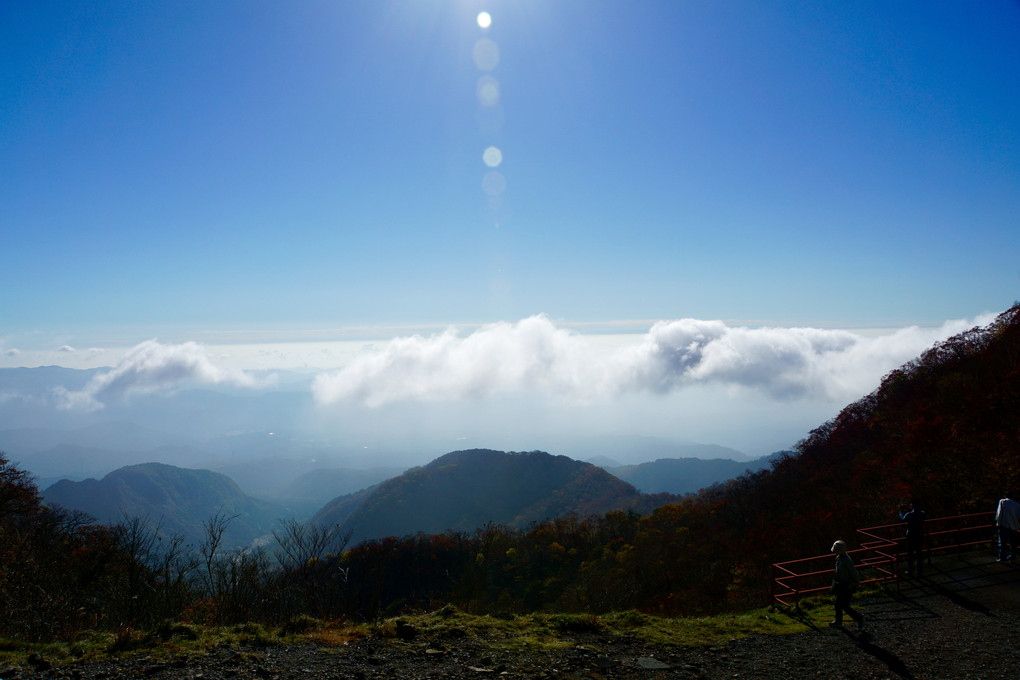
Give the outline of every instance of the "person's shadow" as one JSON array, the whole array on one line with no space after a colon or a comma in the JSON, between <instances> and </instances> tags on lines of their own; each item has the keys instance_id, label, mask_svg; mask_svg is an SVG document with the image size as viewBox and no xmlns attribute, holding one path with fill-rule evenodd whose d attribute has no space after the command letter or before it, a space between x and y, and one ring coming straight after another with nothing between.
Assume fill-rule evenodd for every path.
<instances>
[{"instance_id":1,"label":"person's shadow","mask_svg":"<svg viewBox=\"0 0 1020 680\"><path fill-rule=\"evenodd\" d=\"M928 581L928 587L937 594L944 597L958 606L991 617L995 617L995 613L986 606L962 595L958 592L944 586L938 583Z\"/></svg>"},{"instance_id":2,"label":"person's shadow","mask_svg":"<svg viewBox=\"0 0 1020 680\"><path fill-rule=\"evenodd\" d=\"M866 631L854 633L847 626L838 629L851 640L860 649L886 665L890 671L899 677L911 680L915 677L902 659L892 652L875 644L872 635ZM812 630L821 633L823 629L817 626L810 617L802 613L797 615L790 613L791 616ZM938 615L920 606L920 611L909 616L919 615L925 617L937 618ZM911 602L912 608L919 606L915 603ZM904 611L898 614L903 615Z\"/></svg>"},{"instance_id":3,"label":"person's shadow","mask_svg":"<svg viewBox=\"0 0 1020 680\"><path fill-rule=\"evenodd\" d=\"M877 645L872 642L872 636L866 632L861 632L855 635L844 627L843 632L864 652L869 654L886 665L890 671L902 678L913 680L914 676L903 661L897 656L891 652Z\"/></svg>"}]
</instances>

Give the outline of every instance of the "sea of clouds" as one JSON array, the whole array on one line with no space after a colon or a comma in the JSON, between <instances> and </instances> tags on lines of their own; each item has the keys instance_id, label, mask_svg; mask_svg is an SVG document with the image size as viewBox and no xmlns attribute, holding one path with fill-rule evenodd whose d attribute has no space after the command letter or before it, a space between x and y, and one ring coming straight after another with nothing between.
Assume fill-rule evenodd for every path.
<instances>
[{"instance_id":1,"label":"sea of clouds","mask_svg":"<svg viewBox=\"0 0 1020 680\"><path fill-rule=\"evenodd\" d=\"M645 334L612 344L558 326L545 316L537 315L516 322L493 323L463 334L452 328L438 334L402 336L356 355L343 368L318 374L311 385L316 402L325 407L348 404L374 408L396 403L476 401L499 395L531 395L585 403L637 394L665 395L700 386L723 386L752 391L769 400L817 399L846 403L876 388L883 375L916 357L937 342L972 327L989 323L993 316L947 322L936 328L908 327L875 337L833 329L730 326L718 320L685 319L656 322ZM127 352L114 367L98 371L81 390L60 390L59 403L66 409L97 410L111 400L129 398L132 394L174 391L193 384L221 384L250 389L272 388L272 382L242 370L226 368L214 361L206 347L194 342L167 344L149 339Z\"/></svg>"}]
</instances>

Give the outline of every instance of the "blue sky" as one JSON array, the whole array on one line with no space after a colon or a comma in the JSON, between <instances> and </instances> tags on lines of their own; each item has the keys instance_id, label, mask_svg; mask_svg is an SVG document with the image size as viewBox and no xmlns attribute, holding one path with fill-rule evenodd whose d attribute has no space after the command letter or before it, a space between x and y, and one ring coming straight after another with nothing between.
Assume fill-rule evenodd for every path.
<instances>
[{"instance_id":1,"label":"blue sky","mask_svg":"<svg viewBox=\"0 0 1020 680\"><path fill-rule=\"evenodd\" d=\"M948 3L422 2L5 3L0 16L0 82L4 279L0 323L8 334L28 331L180 336L212 328L250 329L493 322L543 313L567 322L696 317L763 323L867 326L929 323L1006 308L1020 290L1020 48L1020 5L1014 2ZM483 150L500 148L506 190L495 199L483 192ZM490 72L480 71L471 54L483 36L496 44L500 60ZM486 72L499 83L498 106L482 106L475 87ZM483 9L493 17L488 31L476 24Z\"/></svg>"},{"instance_id":2,"label":"blue sky","mask_svg":"<svg viewBox=\"0 0 1020 680\"><path fill-rule=\"evenodd\" d=\"M580 333L608 328L643 334L658 320L723 320L729 328L943 328L943 323L1004 310L1020 296L1020 2L757 2L478 0L115 3L11 1L0 5L0 349L4 366L61 361L77 349L129 348L154 338L167 343L259 343L397 338L539 318ZM501 152L498 166L482 160L490 146Z\"/></svg>"}]
</instances>

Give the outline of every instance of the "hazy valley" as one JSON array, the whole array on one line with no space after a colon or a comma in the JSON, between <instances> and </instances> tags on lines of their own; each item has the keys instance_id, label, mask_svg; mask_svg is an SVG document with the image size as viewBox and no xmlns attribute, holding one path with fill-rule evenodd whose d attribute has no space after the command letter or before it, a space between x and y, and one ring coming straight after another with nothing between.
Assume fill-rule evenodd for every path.
<instances>
[{"instance_id":1,"label":"hazy valley","mask_svg":"<svg viewBox=\"0 0 1020 680\"><path fill-rule=\"evenodd\" d=\"M237 517L228 536L230 548L265 539L284 520L343 523L357 539L454 529L468 532L490 521L520 527L566 513L589 515L614 509L651 507L647 494L688 494L768 464L723 446L676 442L653 437L591 437L580 433L566 446L585 455L546 457L568 462L593 488L584 495L578 481L567 479L553 466L542 467L537 456L506 458L531 469L510 472L490 457L456 480L424 480L454 450L397 452L318 438L301 415L309 406L303 391L277 388L261 396L233 390L187 389L167 394L116 401L96 413L62 409L56 404L61 391L82 389L96 371L42 367L33 369L0 369L4 408L0 412L0 452L34 476L46 502L87 513L99 521L114 524L128 517L142 517L165 532L178 532L194 545L201 543L203 523L215 512ZM448 508L455 499L480 498L472 510ZM420 490L414 498L382 500L412 486ZM293 375L283 378L283 387L303 384L304 377ZM398 460L423 460L419 465L393 465ZM274 426L251 429L255 423Z\"/></svg>"},{"instance_id":2,"label":"hazy valley","mask_svg":"<svg viewBox=\"0 0 1020 680\"><path fill-rule=\"evenodd\" d=\"M41 489L43 501L56 507L80 511L106 524L120 524L131 518L143 518L166 535L177 534L196 547L204 540L204 525L216 514L233 518L224 540L224 548L242 547L264 539L288 520L326 525L337 524L350 531L354 541L452 530L470 533L490 522L524 529L532 523L564 515L591 516L614 510L648 511L708 485L718 483L765 465L765 460L742 463L727 459L663 459L639 466L603 467L541 452L516 453L476 450L449 453L426 465L405 471L316 468L295 476L304 466L285 460L264 460L214 471L191 469L155 462L123 466L97 479L61 480ZM94 451L61 445L53 453L89 455ZM246 482L238 485L231 473Z\"/></svg>"}]
</instances>

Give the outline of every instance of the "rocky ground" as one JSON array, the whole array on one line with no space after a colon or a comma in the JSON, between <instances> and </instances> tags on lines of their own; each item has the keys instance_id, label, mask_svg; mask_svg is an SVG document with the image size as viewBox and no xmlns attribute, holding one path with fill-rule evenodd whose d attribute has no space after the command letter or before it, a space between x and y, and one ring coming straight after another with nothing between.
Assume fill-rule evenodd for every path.
<instances>
[{"instance_id":1,"label":"rocky ground","mask_svg":"<svg viewBox=\"0 0 1020 680\"><path fill-rule=\"evenodd\" d=\"M930 567L924 578L906 581L896 590L856 603L867 616L867 634L860 634L852 624L841 630L820 627L794 635L749 637L710 647L650 647L631 637L592 633L578 634L564 650L509 653L470 639L360 639L330 650L314 644L215 651L199 660L185 659L174 661L134 658L48 669L42 659L34 667L0 669L0 678L76 678L102 680L137 678L197 680L246 679L310 680L375 679L423 680L445 678L631 679L834 678L1000 679L1020 677L1020 566L997 564L988 557L976 556L948 565Z\"/></svg>"}]
</instances>

